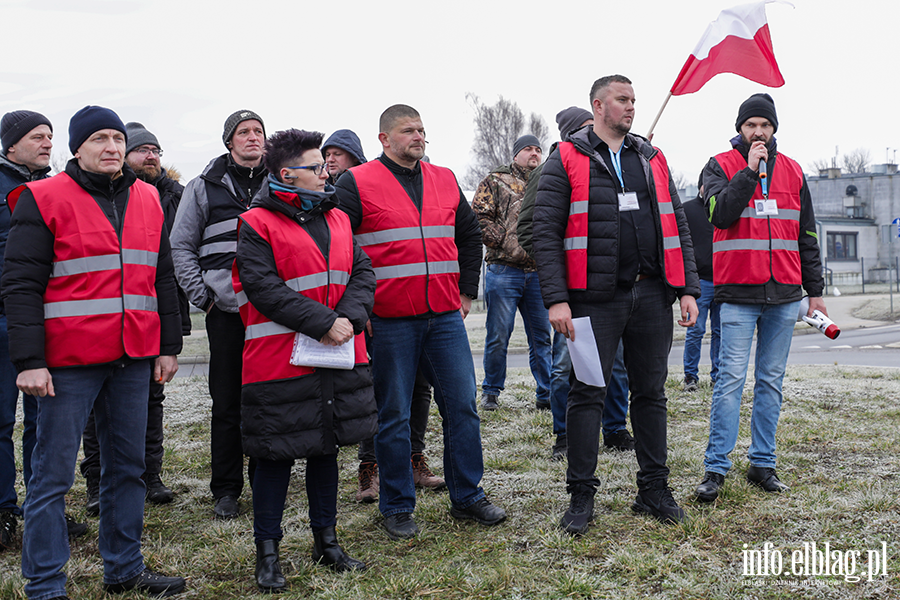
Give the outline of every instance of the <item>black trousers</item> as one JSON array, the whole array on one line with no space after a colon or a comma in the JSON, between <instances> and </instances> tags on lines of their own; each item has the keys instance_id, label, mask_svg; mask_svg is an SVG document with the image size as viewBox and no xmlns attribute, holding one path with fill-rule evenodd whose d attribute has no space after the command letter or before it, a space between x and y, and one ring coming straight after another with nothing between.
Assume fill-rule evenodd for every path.
<instances>
[{"instance_id":1,"label":"black trousers","mask_svg":"<svg viewBox=\"0 0 900 600\"><path fill-rule=\"evenodd\" d=\"M244 340L244 327L239 313L227 313L213 306L206 318L206 327L210 351L209 370L209 389L212 400L211 441L211 476L210 489L215 499L228 495L239 497L243 488L243 456L241 432L241 387L242 355ZM252 483L256 460L251 457L249 465L249 481Z\"/></svg>"},{"instance_id":2,"label":"black trousers","mask_svg":"<svg viewBox=\"0 0 900 600\"><path fill-rule=\"evenodd\" d=\"M149 393L147 428L145 439L145 474L159 474L161 470L164 451L163 444L163 403L165 398L164 385L154 380L151 373ZM83 440L84 458L79 466L83 476L99 482L100 474L100 446L97 436L93 409L83 433Z\"/></svg>"},{"instance_id":3,"label":"black trousers","mask_svg":"<svg viewBox=\"0 0 900 600\"><path fill-rule=\"evenodd\" d=\"M664 389L668 371L667 361L673 334L672 306L667 300L667 288L659 278L649 278L636 283L630 291L618 289L610 302L587 304L570 303L572 318L590 317L605 381L609 381L620 338L623 343L625 360L631 395L631 417L638 465L637 484L640 490L655 481L668 479L667 454L667 400ZM576 379L574 367L570 376L571 387L567 402L568 466L566 476L568 493L583 489L595 490L599 482L595 475L606 388L587 385Z\"/></svg>"},{"instance_id":4,"label":"black trousers","mask_svg":"<svg viewBox=\"0 0 900 600\"><path fill-rule=\"evenodd\" d=\"M291 472L294 460L275 460L257 459L253 483L254 533L255 542L272 539L279 540L283 537L281 525ZM305 478L309 509L310 527L314 533L335 525L338 484L338 467L336 453L307 459Z\"/></svg>"}]
</instances>

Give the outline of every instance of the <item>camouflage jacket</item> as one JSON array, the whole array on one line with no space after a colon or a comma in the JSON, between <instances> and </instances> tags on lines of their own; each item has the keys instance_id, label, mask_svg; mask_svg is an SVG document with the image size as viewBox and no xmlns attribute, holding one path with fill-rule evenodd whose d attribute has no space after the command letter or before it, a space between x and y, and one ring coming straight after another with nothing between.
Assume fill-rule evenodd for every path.
<instances>
[{"instance_id":1,"label":"camouflage jacket","mask_svg":"<svg viewBox=\"0 0 900 600\"><path fill-rule=\"evenodd\" d=\"M485 261L489 264L501 264L520 268L528 272L536 271L536 264L519 244L516 233L518 217L528 178L532 171L514 163L498 167L486 176L478 186L472 204L472 208L478 219L482 232L482 241L486 248Z\"/></svg>"}]
</instances>

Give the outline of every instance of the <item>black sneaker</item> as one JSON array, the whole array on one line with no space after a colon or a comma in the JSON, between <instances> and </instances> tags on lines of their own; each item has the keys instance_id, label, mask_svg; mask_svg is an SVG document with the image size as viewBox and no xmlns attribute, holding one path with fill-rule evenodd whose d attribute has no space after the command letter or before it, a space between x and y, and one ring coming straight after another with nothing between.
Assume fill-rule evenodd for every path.
<instances>
[{"instance_id":1,"label":"black sneaker","mask_svg":"<svg viewBox=\"0 0 900 600\"><path fill-rule=\"evenodd\" d=\"M238 517L240 513L238 501L237 497L230 495L226 495L217 499L214 508L214 514L215 518L224 520L236 518Z\"/></svg>"},{"instance_id":2,"label":"black sneaker","mask_svg":"<svg viewBox=\"0 0 900 600\"><path fill-rule=\"evenodd\" d=\"M65 519L68 535L71 538L75 538L83 536L87 531L88 527L86 523L79 523L66 514Z\"/></svg>"},{"instance_id":3,"label":"black sneaker","mask_svg":"<svg viewBox=\"0 0 900 600\"><path fill-rule=\"evenodd\" d=\"M15 542L17 529L17 516L10 511L2 511L0 514L0 551L6 550L12 548Z\"/></svg>"},{"instance_id":4,"label":"black sneaker","mask_svg":"<svg viewBox=\"0 0 900 600\"><path fill-rule=\"evenodd\" d=\"M504 521L507 517L505 510L493 504L486 498L482 498L467 508L459 508L455 506L451 506L450 513L454 518L463 520L468 519L474 520L480 524L488 526L496 525Z\"/></svg>"},{"instance_id":5,"label":"black sneaker","mask_svg":"<svg viewBox=\"0 0 900 600\"><path fill-rule=\"evenodd\" d=\"M625 429L614 432L608 436L604 435L604 446L609 449L623 452L634 451L635 447L635 441L631 434Z\"/></svg>"},{"instance_id":6,"label":"black sneaker","mask_svg":"<svg viewBox=\"0 0 900 600\"><path fill-rule=\"evenodd\" d=\"M666 480L652 482L648 487L639 491L631 509L636 513L648 514L663 523L672 524L684 521L687 517L686 513L677 504L672 495L672 490L668 487Z\"/></svg>"},{"instance_id":7,"label":"black sneaker","mask_svg":"<svg viewBox=\"0 0 900 600\"><path fill-rule=\"evenodd\" d=\"M98 516L100 511L99 477L88 476L86 477L87 499L85 509L89 516Z\"/></svg>"},{"instance_id":8,"label":"black sneaker","mask_svg":"<svg viewBox=\"0 0 900 600\"><path fill-rule=\"evenodd\" d=\"M389 538L393 540L409 539L415 537L418 532L418 528L413 518L411 513L397 513L384 518L383 526L387 533Z\"/></svg>"},{"instance_id":9,"label":"black sneaker","mask_svg":"<svg viewBox=\"0 0 900 600\"><path fill-rule=\"evenodd\" d=\"M560 524L561 528L567 533L574 535L582 535L587 532L590 523L593 519L594 497L594 492L587 490L580 490L572 493L570 499L570 506L561 519Z\"/></svg>"},{"instance_id":10,"label":"black sneaker","mask_svg":"<svg viewBox=\"0 0 900 600\"><path fill-rule=\"evenodd\" d=\"M536 410L551 410L551 405L549 400L543 399L537 399L535 404Z\"/></svg>"},{"instance_id":11,"label":"black sneaker","mask_svg":"<svg viewBox=\"0 0 900 600\"><path fill-rule=\"evenodd\" d=\"M562 461L567 459L567 438L566 434L557 435L556 441L552 448L551 460L558 461Z\"/></svg>"},{"instance_id":12,"label":"black sneaker","mask_svg":"<svg viewBox=\"0 0 900 600\"><path fill-rule=\"evenodd\" d=\"M725 476L714 472L706 472L704 478L695 490L695 496L698 501L703 502L712 502L717 499L720 490L724 484Z\"/></svg>"},{"instance_id":13,"label":"black sneaker","mask_svg":"<svg viewBox=\"0 0 900 600\"><path fill-rule=\"evenodd\" d=\"M757 467L752 465L748 467L747 476L747 481L751 484L761 488L767 492L774 493L783 493L789 491L790 488L779 479L774 468L762 467Z\"/></svg>"},{"instance_id":14,"label":"black sneaker","mask_svg":"<svg viewBox=\"0 0 900 600\"><path fill-rule=\"evenodd\" d=\"M499 409L498 399L497 395L490 394L486 394L482 396L482 409L484 410L493 411Z\"/></svg>"},{"instance_id":15,"label":"black sneaker","mask_svg":"<svg viewBox=\"0 0 900 600\"><path fill-rule=\"evenodd\" d=\"M683 391L688 392L696 392L699 388L699 379L690 375L686 375L684 379L683 386Z\"/></svg>"},{"instance_id":16,"label":"black sneaker","mask_svg":"<svg viewBox=\"0 0 900 600\"><path fill-rule=\"evenodd\" d=\"M105 590L109 593L122 593L133 590L137 590L158 597L168 597L183 592L186 586L185 580L180 577L170 577L162 575L153 571L146 567L140 574L124 582L113 584L104 584Z\"/></svg>"},{"instance_id":17,"label":"black sneaker","mask_svg":"<svg viewBox=\"0 0 900 600\"><path fill-rule=\"evenodd\" d=\"M146 485L146 499L153 504L164 504L172 502L174 498L174 492L169 488L163 484L159 474L144 473L142 477Z\"/></svg>"}]
</instances>

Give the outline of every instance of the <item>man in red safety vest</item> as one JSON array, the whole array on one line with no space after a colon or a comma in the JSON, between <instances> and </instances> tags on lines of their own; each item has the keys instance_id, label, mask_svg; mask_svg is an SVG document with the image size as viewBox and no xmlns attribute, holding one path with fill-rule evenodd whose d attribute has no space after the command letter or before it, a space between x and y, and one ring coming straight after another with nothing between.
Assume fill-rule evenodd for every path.
<instances>
[{"instance_id":1,"label":"man in red safety vest","mask_svg":"<svg viewBox=\"0 0 900 600\"><path fill-rule=\"evenodd\" d=\"M64 566L70 556L64 516L65 495L74 481L74 469L82 432L93 407L95 414L101 457L99 549L104 562L104 585L107 592L118 593L134 589L156 595L170 595L185 589L184 578L159 576L144 565L141 549L145 487L142 481L150 374L161 384L171 380L178 368L176 356L182 347L178 299L167 232L156 188L137 179L133 170L124 164L127 136L124 124L111 109L88 105L73 116L69 126L69 146L74 156L62 174L15 188L8 196L12 217L1 290L8 317L11 359L18 372L17 388L38 398L37 438L26 502L22 562L28 598L66 597Z\"/></svg>"},{"instance_id":2,"label":"man in red safety vest","mask_svg":"<svg viewBox=\"0 0 900 600\"><path fill-rule=\"evenodd\" d=\"M783 492L789 489L776 475L775 437L782 400L782 383L804 288L809 295L809 316L816 310L827 314L822 296L824 285L813 206L807 184L800 165L777 150L775 138L778 122L773 99L767 93L753 94L740 107L735 126L738 133L731 141L732 149L712 157L703 171L704 198L713 226L713 279L716 301L720 306L721 334L718 375L711 404L709 440L704 460L705 476L694 492L699 501L714 501L732 464L728 457L737 443L739 412L754 333L757 332L756 370L747 481L769 492Z\"/></svg>"},{"instance_id":3,"label":"man in red safety vest","mask_svg":"<svg viewBox=\"0 0 900 600\"><path fill-rule=\"evenodd\" d=\"M666 405L667 360L673 333L672 303L680 296L681 326L692 326L696 320L699 289L688 226L664 156L644 138L630 133L634 112L634 92L630 80L618 74L597 79L590 92L594 125L579 129L561 143L546 162L539 181L533 221L533 245L543 297L554 330L575 342L575 318L587 318L595 340L604 382L589 377L576 368L568 398L567 417L568 465L566 479L571 504L561 519L561 528L572 535L584 534L592 518L595 492L599 482L595 474L604 403L617 349L622 340L631 394L631 415L639 470L637 476L638 493L632 509L666 522L680 522L685 516L668 487Z\"/></svg>"}]
</instances>

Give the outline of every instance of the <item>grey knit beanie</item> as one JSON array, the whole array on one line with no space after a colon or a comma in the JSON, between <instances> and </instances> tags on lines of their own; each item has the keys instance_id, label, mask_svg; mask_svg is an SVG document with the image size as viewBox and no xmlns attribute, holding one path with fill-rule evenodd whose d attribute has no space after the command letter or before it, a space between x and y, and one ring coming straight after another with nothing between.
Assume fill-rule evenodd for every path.
<instances>
[{"instance_id":1,"label":"grey knit beanie","mask_svg":"<svg viewBox=\"0 0 900 600\"><path fill-rule=\"evenodd\" d=\"M126 154L143 145L153 145L160 149L161 147L156 136L147 130L141 123L135 122L128 122L126 126L127 139Z\"/></svg>"},{"instance_id":2,"label":"grey knit beanie","mask_svg":"<svg viewBox=\"0 0 900 600\"><path fill-rule=\"evenodd\" d=\"M242 122L248 120L257 120L262 126L264 136L265 134L265 126L261 117L255 112L248 110L238 110L230 115L225 121L223 133L223 142L227 147L238 125Z\"/></svg>"}]
</instances>

